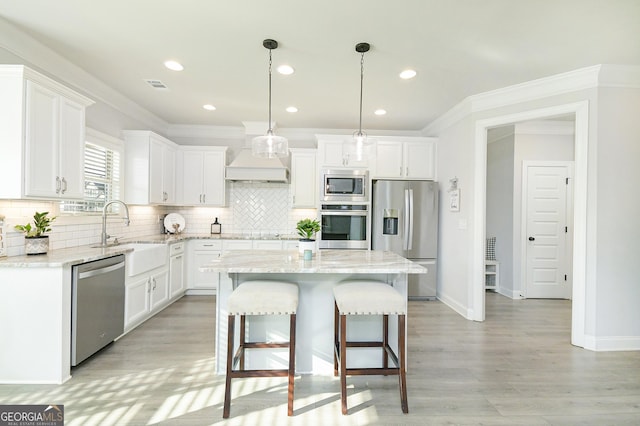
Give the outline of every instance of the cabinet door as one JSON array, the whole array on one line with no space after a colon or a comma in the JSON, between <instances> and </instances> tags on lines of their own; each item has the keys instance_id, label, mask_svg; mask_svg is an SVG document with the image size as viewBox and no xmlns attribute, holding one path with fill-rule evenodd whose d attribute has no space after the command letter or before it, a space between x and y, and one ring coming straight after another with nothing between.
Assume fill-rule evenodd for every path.
<instances>
[{"instance_id":1,"label":"cabinet door","mask_svg":"<svg viewBox=\"0 0 640 426\"><path fill-rule=\"evenodd\" d=\"M317 203L316 192L317 183L316 180L316 157L315 153L292 153L291 162L291 180L292 206L295 208L315 208Z\"/></svg>"},{"instance_id":2,"label":"cabinet door","mask_svg":"<svg viewBox=\"0 0 640 426\"><path fill-rule=\"evenodd\" d=\"M27 96L26 103L26 136L25 153L26 157L25 184L25 195L37 197L57 197L61 189L61 180L58 173L59 163L58 137L59 95L31 81L26 81Z\"/></svg>"},{"instance_id":3,"label":"cabinet door","mask_svg":"<svg viewBox=\"0 0 640 426\"><path fill-rule=\"evenodd\" d=\"M435 179L435 142L431 141L421 142L405 142L404 159L405 175L407 178L422 179Z\"/></svg>"},{"instance_id":4,"label":"cabinet door","mask_svg":"<svg viewBox=\"0 0 640 426\"><path fill-rule=\"evenodd\" d=\"M151 140L149 148L149 202L155 204L160 204L164 202L163 177L163 144L160 142L155 140Z\"/></svg>"},{"instance_id":5,"label":"cabinet door","mask_svg":"<svg viewBox=\"0 0 640 426\"><path fill-rule=\"evenodd\" d=\"M364 158L360 160L356 159L355 152L344 147L344 142L340 140L324 140L319 142L319 150L320 156L319 161L321 167L368 167L368 159ZM345 136L345 140L351 137Z\"/></svg>"},{"instance_id":6,"label":"cabinet door","mask_svg":"<svg viewBox=\"0 0 640 426\"><path fill-rule=\"evenodd\" d=\"M253 247L253 240L223 240L223 251L234 250L251 250Z\"/></svg>"},{"instance_id":7,"label":"cabinet door","mask_svg":"<svg viewBox=\"0 0 640 426\"><path fill-rule=\"evenodd\" d=\"M226 204L225 193L225 152L204 152L203 157L204 168L203 177L203 185L204 191L203 196L203 203L207 205L216 206L222 206Z\"/></svg>"},{"instance_id":8,"label":"cabinet door","mask_svg":"<svg viewBox=\"0 0 640 426\"><path fill-rule=\"evenodd\" d=\"M183 186L182 184L183 200L184 204L189 205L198 205L202 203L203 189L203 184L202 186L204 172L203 167L203 157L201 152L197 151L185 151L183 154Z\"/></svg>"},{"instance_id":9,"label":"cabinet door","mask_svg":"<svg viewBox=\"0 0 640 426\"><path fill-rule=\"evenodd\" d=\"M401 142L385 141L378 141L376 145L376 152L375 173L374 178L399 178L404 176L403 163L403 145Z\"/></svg>"},{"instance_id":10,"label":"cabinet door","mask_svg":"<svg viewBox=\"0 0 640 426\"><path fill-rule=\"evenodd\" d=\"M282 241L278 240L254 240L253 243L253 247L254 249L265 250L281 250L282 248Z\"/></svg>"},{"instance_id":11,"label":"cabinet door","mask_svg":"<svg viewBox=\"0 0 640 426\"><path fill-rule=\"evenodd\" d=\"M176 150L167 146L163 147L163 161L162 180L162 184L164 195L164 204L175 204L176 198L176 183L175 185L176 177L175 173L176 167L175 168L176 156Z\"/></svg>"},{"instance_id":12,"label":"cabinet door","mask_svg":"<svg viewBox=\"0 0 640 426\"><path fill-rule=\"evenodd\" d=\"M143 320L148 314L150 310L149 301L149 277L147 276L126 285L125 298L125 329Z\"/></svg>"},{"instance_id":13,"label":"cabinet door","mask_svg":"<svg viewBox=\"0 0 640 426\"><path fill-rule=\"evenodd\" d=\"M193 273L193 279L190 283L190 287L196 289L217 289L219 281L219 274L214 272L203 272L199 270L201 266L204 266L220 256L221 252L219 251L195 251L193 254L194 265L191 273Z\"/></svg>"},{"instance_id":14,"label":"cabinet door","mask_svg":"<svg viewBox=\"0 0 640 426\"><path fill-rule=\"evenodd\" d=\"M151 312L166 304L169 297L169 284L168 271L165 271L158 273L153 274L151 277L150 286L150 308Z\"/></svg>"},{"instance_id":15,"label":"cabinet door","mask_svg":"<svg viewBox=\"0 0 640 426\"><path fill-rule=\"evenodd\" d=\"M59 173L61 181L61 189L60 194L62 198L69 199L80 199L84 198L84 156L85 134L85 110L82 105L64 98L60 98L60 141L59 145L60 159L60 166Z\"/></svg>"},{"instance_id":16,"label":"cabinet door","mask_svg":"<svg viewBox=\"0 0 640 426\"><path fill-rule=\"evenodd\" d=\"M171 256L170 261L170 299L176 296L184 291L184 258L183 254L178 254L180 255Z\"/></svg>"}]
</instances>

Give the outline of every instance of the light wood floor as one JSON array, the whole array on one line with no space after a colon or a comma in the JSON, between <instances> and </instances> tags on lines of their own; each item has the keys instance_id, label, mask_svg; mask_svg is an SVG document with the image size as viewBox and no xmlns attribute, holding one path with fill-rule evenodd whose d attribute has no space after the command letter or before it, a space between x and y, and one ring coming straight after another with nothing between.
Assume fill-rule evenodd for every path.
<instances>
[{"instance_id":1,"label":"light wood floor","mask_svg":"<svg viewBox=\"0 0 640 426\"><path fill-rule=\"evenodd\" d=\"M348 377L350 416L340 415L339 382L337 378L304 376L296 379L294 417L286 417L286 378L235 379L230 419L222 421L224 377L214 375L214 297L186 296L140 327L73 370L73 379L62 385L0 385L0 404L65 404L66 425L203 425L218 424L241 425L453 425L586 425L640 425L640 352L596 353L570 346L570 301L536 300L514 301L494 293L487 293L487 319L484 323L468 322L440 302L409 302L409 415L401 413L396 377Z\"/></svg>"}]
</instances>

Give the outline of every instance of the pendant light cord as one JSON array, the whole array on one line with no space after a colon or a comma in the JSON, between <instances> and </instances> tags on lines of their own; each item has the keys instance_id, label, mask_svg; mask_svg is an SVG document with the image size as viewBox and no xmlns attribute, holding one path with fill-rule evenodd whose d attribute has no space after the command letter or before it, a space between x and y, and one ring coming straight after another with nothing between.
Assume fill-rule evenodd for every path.
<instances>
[{"instance_id":1,"label":"pendant light cord","mask_svg":"<svg viewBox=\"0 0 640 426\"><path fill-rule=\"evenodd\" d=\"M272 49L269 49L269 66L268 71L269 75L268 88L268 101L269 105L268 112L268 133L270 134L272 133L271 122L271 94L272 66Z\"/></svg>"},{"instance_id":2,"label":"pendant light cord","mask_svg":"<svg viewBox=\"0 0 640 426\"><path fill-rule=\"evenodd\" d=\"M359 135L362 135L362 116L363 94L363 84L364 62L364 52L362 52L361 55L361 59L360 92L360 105L359 112L360 110L359 123Z\"/></svg>"}]
</instances>

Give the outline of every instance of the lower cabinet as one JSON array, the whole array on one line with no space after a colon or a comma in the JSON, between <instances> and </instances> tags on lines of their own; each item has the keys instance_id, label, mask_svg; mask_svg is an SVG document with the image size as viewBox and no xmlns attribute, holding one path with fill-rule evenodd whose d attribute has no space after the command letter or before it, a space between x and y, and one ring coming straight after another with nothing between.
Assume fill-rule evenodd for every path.
<instances>
[{"instance_id":1,"label":"lower cabinet","mask_svg":"<svg viewBox=\"0 0 640 426\"><path fill-rule=\"evenodd\" d=\"M180 242L170 245L169 250L170 255L169 270L169 298L172 299L180 297L184 292L185 288L184 275L184 266L185 262L184 255L184 250L185 242Z\"/></svg>"},{"instance_id":2,"label":"lower cabinet","mask_svg":"<svg viewBox=\"0 0 640 426\"><path fill-rule=\"evenodd\" d=\"M127 277L125 299L125 332L126 332L151 316L168 302L169 298L169 271L165 266L131 277Z\"/></svg>"},{"instance_id":3,"label":"lower cabinet","mask_svg":"<svg viewBox=\"0 0 640 426\"><path fill-rule=\"evenodd\" d=\"M222 240L193 240L189 241L187 253L187 292L190 294L215 294L219 283L219 274L212 272L201 272L199 269L221 255L222 251Z\"/></svg>"}]
</instances>

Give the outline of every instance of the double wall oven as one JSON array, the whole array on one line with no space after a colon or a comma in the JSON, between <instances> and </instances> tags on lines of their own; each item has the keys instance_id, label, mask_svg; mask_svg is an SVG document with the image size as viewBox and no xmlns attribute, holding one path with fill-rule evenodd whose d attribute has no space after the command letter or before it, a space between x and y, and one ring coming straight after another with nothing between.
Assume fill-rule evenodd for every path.
<instances>
[{"instance_id":1,"label":"double wall oven","mask_svg":"<svg viewBox=\"0 0 640 426\"><path fill-rule=\"evenodd\" d=\"M321 171L321 207L320 212L321 230L319 242L319 249L369 249L370 245L369 176L366 170L356 169L350 170L346 169L334 170L326 169Z\"/></svg>"}]
</instances>

